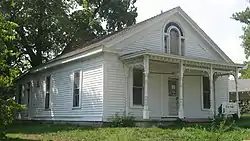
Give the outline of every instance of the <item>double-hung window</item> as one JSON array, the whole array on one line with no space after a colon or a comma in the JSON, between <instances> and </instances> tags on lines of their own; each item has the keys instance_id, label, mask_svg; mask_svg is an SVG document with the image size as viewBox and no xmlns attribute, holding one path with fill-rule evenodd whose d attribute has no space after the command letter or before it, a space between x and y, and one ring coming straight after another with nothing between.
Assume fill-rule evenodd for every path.
<instances>
[{"instance_id":1,"label":"double-hung window","mask_svg":"<svg viewBox=\"0 0 250 141\"><path fill-rule=\"evenodd\" d=\"M51 86L51 76L50 75L46 77L45 84L45 89L46 87L45 94L45 109L49 109L50 107L50 100Z\"/></svg>"},{"instance_id":2,"label":"double-hung window","mask_svg":"<svg viewBox=\"0 0 250 141\"><path fill-rule=\"evenodd\" d=\"M21 104L22 100L23 92L23 85L19 84L18 98L18 102L17 100L18 104Z\"/></svg>"},{"instance_id":3,"label":"double-hung window","mask_svg":"<svg viewBox=\"0 0 250 141\"><path fill-rule=\"evenodd\" d=\"M144 92L143 77L143 70L139 69L135 69L134 67L133 72L133 106L143 106L144 104Z\"/></svg>"},{"instance_id":4,"label":"double-hung window","mask_svg":"<svg viewBox=\"0 0 250 141\"><path fill-rule=\"evenodd\" d=\"M202 81L203 80L202 84L203 86L203 94L202 99L203 97L202 101L203 99L203 106L202 104L204 110L205 109L210 109L210 105L211 107L210 102L210 81L208 77L203 77Z\"/></svg>"},{"instance_id":5,"label":"double-hung window","mask_svg":"<svg viewBox=\"0 0 250 141\"><path fill-rule=\"evenodd\" d=\"M73 78L74 79L73 82L73 107L80 107L80 101L81 85L81 71L79 70L80 71L75 71L73 75L74 75Z\"/></svg>"},{"instance_id":6,"label":"double-hung window","mask_svg":"<svg viewBox=\"0 0 250 141\"><path fill-rule=\"evenodd\" d=\"M27 104L29 108L30 99L31 93L31 82L28 82L27 85Z\"/></svg>"}]
</instances>

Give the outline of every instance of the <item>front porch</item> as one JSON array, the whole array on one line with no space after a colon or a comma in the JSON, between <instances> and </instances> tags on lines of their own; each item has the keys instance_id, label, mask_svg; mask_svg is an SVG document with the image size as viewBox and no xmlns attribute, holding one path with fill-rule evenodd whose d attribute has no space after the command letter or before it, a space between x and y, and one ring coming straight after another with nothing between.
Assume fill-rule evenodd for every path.
<instances>
[{"instance_id":1,"label":"front porch","mask_svg":"<svg viewBox=\"0 0 250 141\"><path fill-rule=\"evenodd\" d=\"M238 79L238 70L243 66L232 63L219 63L207 60L208 61L201 61L174 55L148 52L142 52L140 53L130 54L121 56L121 60L125 61L128 71L127 79L128 81L128 95L126 99L130 102L126 106L126 114L133 113L136 115L141 114L142 119L149 120L147 119L156 120L165 120L175 118L179 118L184 120L201 119L212 119L218 112L218 108L223 102L228 101L228 94L227 83L229 75L234 75L236 84ZM133 71L136 69L143 70L143 79L142 92L143 94L141 107L130 101L136 98L132 93L138 92L137 87L133 85ZM238 99L238 92L236 95L236 99Z\"/></svg>"}]
</instances>

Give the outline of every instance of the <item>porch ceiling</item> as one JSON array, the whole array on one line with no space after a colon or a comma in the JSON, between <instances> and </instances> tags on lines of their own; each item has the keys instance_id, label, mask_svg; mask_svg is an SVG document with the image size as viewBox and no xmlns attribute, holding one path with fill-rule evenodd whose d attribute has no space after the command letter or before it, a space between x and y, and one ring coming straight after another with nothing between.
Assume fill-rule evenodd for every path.
<instances>
[{"instance_id":1,"label":"porch ceiling","mask_svg":"<svg viewBox=\"0 0 250 141\"><path fill-rule=\"evenodd\" d=\"M190 58L185 56L181 56L163 53L161 52L154 52L150 51L146 50L148 51L134 52L136 53L127 54L120 56L120 59L125 61L128 62L132 62L130 63L143 59L143 56L148 55L150 60L154 60L158 61L174 63L180 63L181 60L183 60L183 64L185 68L189 68L206 69L210 69L211 65L212 65L214 70L226 72L224 71L235 71L237 67L238 68L242 68L245 66L242 64L228 63L215 61L215 60L202 59L198 58Z\"/></svg>"}]
</instances>

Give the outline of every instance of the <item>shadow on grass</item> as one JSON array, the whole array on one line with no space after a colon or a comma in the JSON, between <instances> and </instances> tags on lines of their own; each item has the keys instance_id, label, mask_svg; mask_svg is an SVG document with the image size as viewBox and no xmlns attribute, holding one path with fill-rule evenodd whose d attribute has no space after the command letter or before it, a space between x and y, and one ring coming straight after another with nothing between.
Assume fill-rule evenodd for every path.
<instances>
[{"instance_id":1,"label":"shadow on grass","mask_svg":"<svg viewBox=\"0 0 250 141\"><path fill-rule=\"evenodd\" d=\"M14 123L16 124L9 125L7 128L7 133L13 133L30 134L38 134L53 133L65 131L78 130L94 130L98 128L94 127L86 127L77 125L65 124L48 124L30 123Z\"/></svg>"},{"instance_id":2,"label":"shadow on grass","mask_svg":"<svg viewBox=\"0 0 250 141\"><path fill-rule=\"evenodd\" d=\"M38 141L40 140L35 140L27 139L13 138L8 138L8 140L6 141Z\"/></svg>"},{"instance_id":3,"label":"shadow on grass","mask_svg":"<svg viewBox=\"0 0 250 141\"><path fill-rule=\"evenodd\" d=\"M236 121L236 125L241 128L244 128L249 129L250 127L250 114L247 114L243 115L240 119Z\"/></svg>"}]
</instances>

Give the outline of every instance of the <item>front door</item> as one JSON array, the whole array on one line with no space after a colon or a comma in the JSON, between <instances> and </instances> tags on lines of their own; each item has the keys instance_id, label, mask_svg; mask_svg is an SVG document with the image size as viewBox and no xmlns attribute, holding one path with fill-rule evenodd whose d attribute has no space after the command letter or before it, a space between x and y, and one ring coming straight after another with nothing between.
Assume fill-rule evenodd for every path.
<instances>
[{"instance_id":1,"label":"front door","mask_svg":"<svg viewBox=\"0 0 250 141\"><path fill-rule=\"evenodd\" d=\"M178 116L178 95L177 91L178 93L177 88L177 79L169 79L168 82L168 90L169 100L168 104L169 110L168 108L169 114L169 116Z\"/></svg>"}]
</instances>

